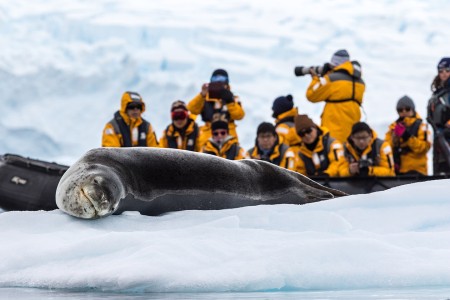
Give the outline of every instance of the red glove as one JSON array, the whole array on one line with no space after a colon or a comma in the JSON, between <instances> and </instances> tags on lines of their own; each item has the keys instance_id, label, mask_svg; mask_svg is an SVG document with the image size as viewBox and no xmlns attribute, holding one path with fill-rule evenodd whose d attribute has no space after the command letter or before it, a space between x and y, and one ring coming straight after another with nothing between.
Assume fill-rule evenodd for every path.
<instances>
[{"instance_id":1,"label":"red glove","mask_svg":"<svg viewBox=\"0 0 450 300\"><path fill-rule=\"evenodd\" d=\"M401 137L404 133L406 129L406 127L401 123L397 123L394 129L394 133L397 137Z\"/></svg>"}]
</instances>

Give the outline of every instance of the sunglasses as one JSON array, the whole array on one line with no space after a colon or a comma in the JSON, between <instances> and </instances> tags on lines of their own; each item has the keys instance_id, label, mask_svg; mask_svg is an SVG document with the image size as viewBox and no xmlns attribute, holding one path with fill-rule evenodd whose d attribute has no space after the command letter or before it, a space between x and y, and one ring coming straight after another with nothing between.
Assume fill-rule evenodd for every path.
<instances>
[{"instance_id":1,"label":"sunglasses","mask_svg":"<svg viewBox=\"0 0 450 300\"><path fill-rule=\"evenodd\" d=\"M185 120L188 116L188 112L186 111L173 111L171 114L172 121L173 120Z\"/></svg>"},{"instance_id":2,"label":"sunglasses","mask_svg":"<svg viewBox=\"0 0 450 300\"><path fill-rule=\"evenodd\" d=\"M306 134L310 134L311 133L313 128L311 126L310 128L304 129L298 132L298 134L300 137L304 137Z\"/></svg>"},{"instance_id":3,"label":"sunglasses","mask_svg":"<svg viewBox=\"0 0 450 300\"><path fill-rule=\"evenodd\" d=\"M444 71L449 72L450 72L450 68L448 67L444 68L439 68L438 72L440 73Z\"/></svg>"},{"instance_id":4,"label":"sunglasses","mask_svg":"<svg viewBox=\"0 0 450 300\"><path fill-rule=\"evenodd\" d=\"M142 105L137 103L131 103L127 105L127 109L134 110L132 109L137 109L142 110Z\"/></svg>"},{"instance_id":5,"label":"sunglasses","mask_svg":"<svg viewBox=\"0 0 450 300\"><path fill-rule=\"evenodd\" d=\"M227 77L223 75L216 75L211 77L210 82L226 82L228 81L228 77Z\"/></svg>"},{"instance_id":6,"label":"sunglasses","mask_svg":"<svg viewBox=\"0 0 450 300\"><path fill-rule=\"evenodd\" d=\"M229 133L225 130L217 130L212 133L214 137L215 136L220 136L218 135L224 136L228 134Z\"/></svg>"},{"instance_id":7,"label":"sunglasses","mask_svg":"<svg viewBox=\"0 0 450 300\"><path fill-rule=\"evenodd\" d=\"M404 107L403 108L399 108L398 107L397 112L400 113L404 111L409 112L412 110L410 107Z\"/></svg>"}]
</instances>

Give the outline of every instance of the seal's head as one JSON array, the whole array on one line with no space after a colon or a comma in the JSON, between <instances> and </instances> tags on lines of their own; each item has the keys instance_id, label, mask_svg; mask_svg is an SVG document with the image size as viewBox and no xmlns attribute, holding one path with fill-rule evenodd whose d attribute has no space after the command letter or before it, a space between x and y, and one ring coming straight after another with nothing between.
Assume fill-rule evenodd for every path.
<instances>
[{"instance_id":1,"label":"seal's head","mask_svg":"<svg viewBox=\"0 0 450 300\"><path fill-rule=\"evenodd\" d=\"M91 164L77 163L66 171L59 183L56 192L56 203L59 209L75 217L86 219L94 219L104 217L113 213L117 208L121 199L125 197L125 192L123 184L118 176L109 168L101 165Z\"/></svg>"}]
</instances>

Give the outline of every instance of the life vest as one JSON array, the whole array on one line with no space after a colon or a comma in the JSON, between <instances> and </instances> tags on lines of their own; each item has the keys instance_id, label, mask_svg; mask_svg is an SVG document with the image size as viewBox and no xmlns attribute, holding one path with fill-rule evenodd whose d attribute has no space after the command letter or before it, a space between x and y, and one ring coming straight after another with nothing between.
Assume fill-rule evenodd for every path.
<instances>
[{"instance_id":1,"label":"life vest","mask_svg":"<svg viewBox=\"0 0 450 300\"><path fill-rule=\"evenodd\" d=\"M372 142L371 146L371 150L367 155L367 160L370 166L376 166L378 161L378 158L380 154L381 147L384 141L378 138L377 138ZM357 159L348 151L347 147L344 147L344 154L348 161L351 161L351 159ZM388 158L389 167L391 168L391 162Z\"/></svg>"},{"instance_id":2,"label":"life vest","mask_svg":"<svg viewBox=\"0 0 450 300\"><path fill-rule=\"evenodd\" d=\"M201 113L202 119L205 122L211 122L214 114L221 113L219 114L224 114L227 120L230 120L230 115L228 111L227 107L223 100L218 100L222 102L219 103L218 101L205 101L203 109ZM216 107L216 106L220 106L221 107Z\"/></svg>"},{"instance_id":3,"label":"life vest","mask_svg":"<svg viewBox=\"0 0 450 300\"><path fill-rule=\"evenodd\" d=\"M110 122L113 127L115 132L122 134L122 143L121 147L132 147L132 141L130 129L128 125L126 124L119 111L114 114L114 118ZM142 123L138 127L138 146L144 147L147 146L147 137L150 126L149 122L142 118Z\"/></svg>"},{"instance_id":4,"label":"life vest","mask_svg":"<svg viewBox=\"0 0 450 300\"><path fill-rule=\"evenodd\" d=\"M271 151L269 152L267 156L261 156L260 160L266 161L274 164L278 166L280 166L280 164L284 156L284 155L289 147L285 144L276 144L275 145ZM273 154L274 150L278 145L279 145L279 156L272 160L270 160L270 156ZM259 148L258 148L255 146L248 151L250 154L254 152L255 150L256 147L259 155Z\"/></svg>"},{"instance_id":5,"label":"life vest","mask_svg":"<svg viewBox=\"0 0 450 300\"><path fill-rule=\"evenodd\" d=\"M446 123L450 120L450 88L443 88L434 94L430 99L428 103L427 110L427 118L428 122L432 124L434 128L435 127L444 128Z\"/></svg>"},{"instance_id":6,"label":"life vest","mask_svg":"<svg viewBox=\"0 0 450 300\"><path fill-rule=\"evenodd\" d=\"M194 129L191 133L186 136L187 141L186 142L186 148L185 150L191 151L195 151L195 147L198 135L199 130L198 126L195 122L194 125ZM169 128L171 126L168 126L165 131L165 134L169 148L178 149L177 137L168 134ZM193 120L189 119L189 122L186 127L187 128Z\"/></svg>"},{"instance_id":7,"label":"life vest","mask_svg":"<svg viewBox=\"0 0 450 300\"><path fill-rule=\"evenodd\" d=\"M356 61L352 61L353 69L353 74L350 74L347 70L343 69L339 69L330 73L329 75L330 82L339 81L339 80L350 81L352 82L352 93L351 97L343 99L328 99L324 102L331 103L339 103L351 101L356 102L360 107L362 102L355 98L355 87L356 83L365 84L361 77L361 68L360 64Z\"/></svg>"},{"instance_id":8,"label":"life vest","mask_svg":"<svg viewBox=\"0 0 450 300\"><path fill-rule=\"evenodd\" d=\"M335 140L334 138L329 136L329 133L325 133L322 138L323 149L319 152L315 152L318 156L320 160L320 166L319 170L316 170L313 160L309 157L298 151L299 156L303 160L308 176L316 175L320 175L319 172L321 173L327 169L330 163L329 160L328 155L331 145ZM335 157L335 159L338 160L338 154L336 149L333 150Z\"/></svg>"},{"instance_id":9,"label":"life vest","mask_svg":"<svg viewBox=\"0 0 450 300\"><path fill-rule=\"evenodd\" d=\"M401 155L403 155L408 153L412 150L407 146L403 147L398 146L394 146L393 149L393 153L394 163L398 166L400 166L401 162ZM407 127L406 128L411 135L412 136L418 136L418 132L421 124L422 124L422 120L420 119L416 119L413 124ZM425 135L424 139L427 140L427 133L425 130ZM396 170L397 174L398 170Z\"/></svg>"}]
</instances>

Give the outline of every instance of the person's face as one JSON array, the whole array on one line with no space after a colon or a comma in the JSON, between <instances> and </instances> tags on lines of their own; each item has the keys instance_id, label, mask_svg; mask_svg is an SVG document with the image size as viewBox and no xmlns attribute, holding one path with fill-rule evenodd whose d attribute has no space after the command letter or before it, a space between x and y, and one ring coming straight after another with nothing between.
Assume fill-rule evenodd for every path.
<instances>
[{"instance_id":1,"label":"person's face","mask_svg":"<svg viewBox=\"0 0 450 300\"><path fill-rule=\"evenodd\" d=\"M372 134L370 134L366 131L360 131L362 132L357 132L350 136L354 144L359 150L363 150L367 148L372 138Z\"/></svg>"},{"instance_id":2,"label":"person's face","mask_svg":"<svg viewBox=\"0 0 450 300\"><path fill-rule=\"evenodd\" d=\"M442 82L443 82L447 81L450 76L450 68L441 68L443 69L439 69L439 77Z\"/></svg>"},{"instance_id":3,"label":"person's face","mask_svg":"<svg viewBox=\"0 0 450 300\"><path fill-rule=\"evenodd\" d=\"M276 136L269 132L261 132L263 133L258 134L257 139L258 145L260 149L265 150L270 150L274 145L276 141Z\"/></svg>"},{"instance_id":4,"label":"person's face","mask_svg":"<svg viewBox=\"0 0 450 300\"><path fill-rule=\"evenodd\" d=\"M228 135L228 131L225 129L217 129L212 132L213 138L213 140L217 143L221 144L225 139Z\"/></svg>"},{"instance_id":5,"label":"person's face","mask_svg":"<svg viewBox=\"0 0 450 300\"><path fill-rule=\"evenodd\" d=\"M306 144L310 144L314 142L316 140L317 136L317 128L315 127L309 127L311 128L304 129L297 133L302 139L302 141Z\"/></svg>"},{"instance_id":6,"label":"person's face","mask_svg":"<svg viewBox=\"0 0 450 300\"><path fill-rule=\"evenodd\" d=\"M403 118L408 117L412 117L414 116L414 112L412 108L410 107L401 107L397 109L397 111L399 115L399 117Z\"/></svg>"},{"instance_id":7,"label":"person's face","mask_svg":"<svg viewBox=\"0 0 450 300\"><path fill-rule=\"evenodd\" d=\"M173 124L176 128L180 129L182 128L187 124L188 120L188 113L186 110L179 108L181 109L175 109L171 114Z\"/></svg>"},{"instance_id":8,"label":"person's face","mask_svg":"<svg viewBox=\"0 0 450 300\"><path fill-rule=\"evenodd\" d=\"M127 105L127 107L126 111L127 115L131 118L138 118L141 116L142 110L142 105L138 103L131 103Z\"/></svg>"}]
</instances>

